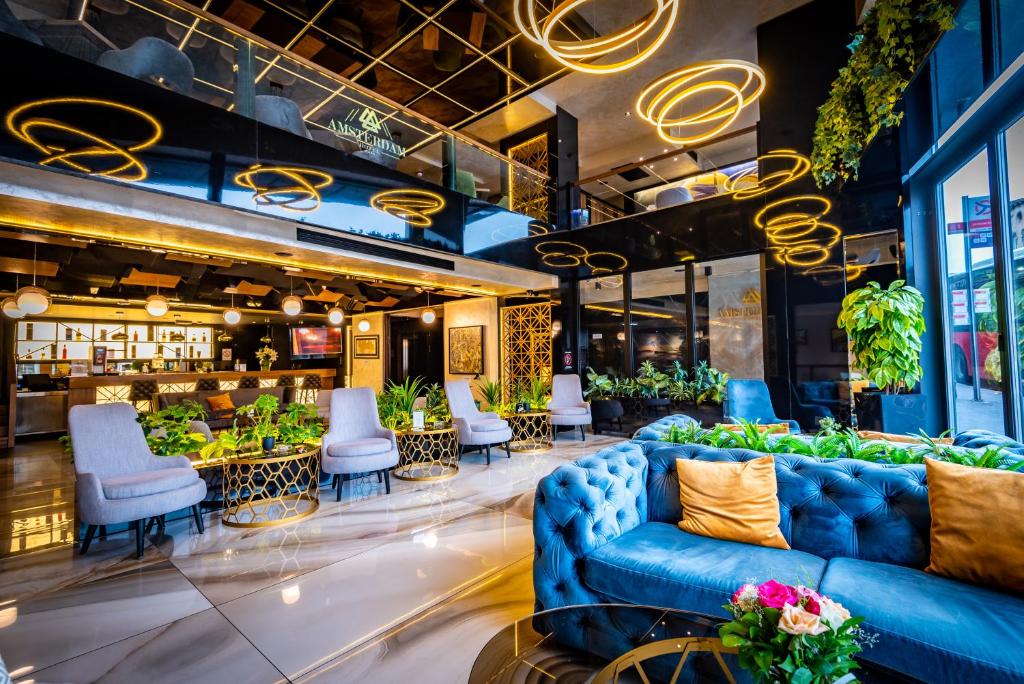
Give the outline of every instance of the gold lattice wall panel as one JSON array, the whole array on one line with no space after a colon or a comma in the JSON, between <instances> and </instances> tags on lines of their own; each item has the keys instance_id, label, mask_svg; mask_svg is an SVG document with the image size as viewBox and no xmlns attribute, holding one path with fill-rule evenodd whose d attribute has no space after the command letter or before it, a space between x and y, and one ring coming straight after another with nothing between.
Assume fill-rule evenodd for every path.
<instances>
[{"instance_id":1,"label":"gold lattice wall panel","mask_svg":"<svg viewBox=\"0 0 1024 684\"><path fill-rule=\"evenodd\" d=\"M98 386L96 389L96 396L95 403L99 404L128 402L131 389L129 385L115 385L113 386Z\"/></svg>"},{"instance_id":2,"label":"gold lattice wall panel","mask_svg":"<svg viewBox=\"0 0 1024 684\"><path fill-rule=\"evenodd\" d=\"M521 213L542 221L548 221L549 197L547 183L543 180L548 177L549 170L548 157L548 134L544 133L508 149L508 156L524 165L537 171L540 175L531 174L516 170L513 165L509 165L510 187L510 210Z\"/></svg>"},{"instance_id":3,"label":"gold lattice wall panel","mask_svg":"<svg viewBox=\"0 0 1024 684\"><path fill-rule=\"evenodd\" d=\"M502 309L502 381L506 399L510 398L513 390L517 384L539 377L550 383L552 370L551 302L543 303L506 307Z\"/></svg>"}]
</instances>

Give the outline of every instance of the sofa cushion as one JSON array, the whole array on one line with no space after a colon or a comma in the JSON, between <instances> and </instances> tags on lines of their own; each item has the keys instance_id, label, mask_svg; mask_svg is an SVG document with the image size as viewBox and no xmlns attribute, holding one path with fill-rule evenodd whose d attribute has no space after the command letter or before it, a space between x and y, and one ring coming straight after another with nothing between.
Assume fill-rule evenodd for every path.
<instances>
[{"instance_id":1,"label":"sofa cushion","mask_svg":"<svg viewBox=\"0 0 1024 684\"><path fill-rule=\"evenodd\" d=\"M101 483L105 498L110 499L123 499L151 495L189 486L200 478L198 474L193 468L167 468L159 470L136 472L103 479Z\"/></svg>"},{"instance_id":2,"label":"sofa cushion","mask_svg":"<svg viewBox=\"0 0 1024 684\"><path fill-rule=\"evenodd\" d=\"M350 440L331 444L328 448L328 452L331 456L338 457L364 456L385 453L391 451L392 445L391 441L385 438L363 438L361 439Z\"/></svg>"},{"instance_id":3,"label":"sofa cushion","mask_svg":"<svg viewBox=\"0 0 1024 684\"><path fill-rule=\"evenodd\" d=\"M809 553L769 548L693 535L682 531L672 524L652 522L643 524L595 550L584 559L584 582L592 589L616 601L678 609L712 615L725 615L723 608L737 588L748 581L775 579L781 582L816 587L827 562Z\"/></svg>"},{"instance_id":4,"label":"sofa cushion","mask_svg":"<svg viewBox=\"0 0 1024 684\"><path fill-rule=\"evenodd\" d=\"M1024 650L1024 599L905 567L838 557L829 563L820 585L820 591L843 604L852 614L866 617L863 628L879 635L878 643L863 652L862 658L933 684L973 682L1004 682L1024 680L1024 663L1019 656Z\"/></svg>"},{"instance_id":5,"label":"sofa cushion","mask_svg":"<svg viewBox=\"0 0 1024 684\"><path fill-rule=\"evenodd\" d=\"M572 415L570 416L587 415L590 411L584 407L559 407L557 408L550 408L549 410L552 415Z\"/></svg>"},{"instance_id":6,"label":"sofa cushion","mask_svg":"<svg viewBox=\"0 0 1024 684\"><path fill-rule=\"evenodd\" d=\"M471 428L473 432L495 432L507 429L509 426L506 420L499 419L486 419L471 423Z\"/></svg>"}]
</instances>

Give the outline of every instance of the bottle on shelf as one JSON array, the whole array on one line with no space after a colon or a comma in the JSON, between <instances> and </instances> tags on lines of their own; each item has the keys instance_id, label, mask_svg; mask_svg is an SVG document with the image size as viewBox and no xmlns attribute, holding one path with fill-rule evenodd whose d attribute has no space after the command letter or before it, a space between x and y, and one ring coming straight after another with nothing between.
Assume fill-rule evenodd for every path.
<instances>
[{"instance_id":1,"label":"bottle on shelf","mask_svg":"<svg viewBox=\"0 0 1024 684\"><path fill-rule=\"evenodd\" d=\"M138 332L137 328L133 333L133 342L138 342L139 338Z\"/></svg>"},{"instance_id":2,"label":"bottle on shelf","mask_svg":"<svg viewBox=\"0 0 1024 684\"><path fill-rule=\"evenodd\" d=\"M66 359L68 358L68 354L67 345L65 344L63 345L62 346L61 355L61 359Z\"/></svg>"},{"instance_id":3,"label":"bottle on shelf","mask_svg":"<svg viewBox=\"0 0 1024 684\"><path fill-rule=\"evenodd\" d=\"M106 341L108 332L106 328L102 328L100 331L100 340L102 341Z\"/></svg>"},{"instance_id":4,"label":"bottle on shelf","mask_svg":"<svg viewBox=\"0 0 1024 684\"><path fill-rule=\"evenodd\" d=\"M81 341L82 339L82 332L80 328L79 328L75 330L75 340L77 341Z\"/></svg>"},{"instance_id":5,"label":"bottle on shelf","mask_svg":"<svg viewBox=\"0 0 1024 684\"><path fill-rule=\"evenodd\" d=\"M205 330L202 334L201 339L202 342L205 343L207 342L207 338Z\"/></svg>"},{"instance_id":6,"label":"bottle on shelf","mask_svg":"<svg viewBox=\"0 0 1024 684\"><path fill-rule=\"evenodd\" d=\"M194 358L194 345L189 344L188 354L188 358Z\"/></svg>"},{"instance_id":7,"label":"bottle on shelf","mask_svg":"<svg viewBox=\"0 0 1024 684\"><path fill-rule=\"evenodd\" d=\"M72 329L69 327L65 326L65 334L64 339L69 342L72 338Z\"/></svg>"},{"instance_id":8,"label":"bottle on shelf","mask_svg":"<svg viewBox=\"0 0 1024 684\"><path fill-rule=\"evenodd\" d=\"M137 346L136 344L132 344L131 349L131 357L133 358L137 358Z\"/></svg>"},{"instance_id":9,"label":"bottle on shelf","mask_svg":"<svg viewBox=\"0 0 1024 684\"><path fill-rule=\"evenodd\" d=\"M50 358L56 358L57 354L57 346L56 342L52 342L50 346ZM44 356L45 358L45 353Z\"/></svg>"},{"instance_id":10,"label":"bottle on shelf","mask_svg":"<svg viewBox=\"0 0 1024 684\"><path fill-rule=\"evenodd\" d=\"M30 322L26 324L26 340L32 340L33 336L34 328L33 323Z\"/></svg>"}]
</instances>

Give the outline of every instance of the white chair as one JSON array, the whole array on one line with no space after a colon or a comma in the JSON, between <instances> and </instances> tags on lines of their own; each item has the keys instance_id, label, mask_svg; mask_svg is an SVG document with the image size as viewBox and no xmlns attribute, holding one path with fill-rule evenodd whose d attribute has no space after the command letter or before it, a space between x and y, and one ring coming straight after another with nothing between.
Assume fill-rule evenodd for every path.
<instances>
[{"instance_id":1,"label":"white chair","mask_svg":"<svg viewBox=\"0 0 1024 684\"><path fill-rule=\"evenodd\" d=\"M356 475L377 473L379 482L382 477L386 490L390 495L390 469L398 465L399 455L394 431L381 427L375 395L371 388L341 388L331 391L329 429L322 439L321 454L321 472L334 475L332 486L336 488L338 501L340 501L344 482Z\"/></svg>"},{"instance_id":2,"label":"white chair","mask_svg":"<svg viewBox=\"0 0 1024 684\"><path fill-rule=\"evenodd\" d=\"M468 381L450 381L445 383L445 391L453 421L458 430L460 449L468 446L486 449L487 464L490 465L490 449L492 445L504 445L507 455L510 459L509 442L513 436L509 424L494 412L480 412L473 398Z\"/></svg>"},{"instance_id":3,"label":"white chair","mask_svg":"<svg viewBox=\"0 0 1024 684\"><path fill-rule=\"evenodd\" d=\"M136 557L142 558L145 520L190 507L200 534L205 530L199 504L206 496L206 485L185 456L155 456L149 448L134 407L127 403L79 405L70 408L68 422L76 473L76 505L79 520L88 526L79 552L85 554L99 526L127 523L136 531Z\"/></svg>"},{"instance_id":4,"label":"white chair","mask_svg":"<svg viewBox=\"0 0 1024 684\"><path fill-rule=\"evenodd\" d=\"M585 426L590 425L592 421L589 403L584 400L579 376L575 374L561 374L554 376L552 386L552 398L547 406L551 416L552 426L566 426L579 427L582 441L585 441Z\"/></svg>"}]
</instances>

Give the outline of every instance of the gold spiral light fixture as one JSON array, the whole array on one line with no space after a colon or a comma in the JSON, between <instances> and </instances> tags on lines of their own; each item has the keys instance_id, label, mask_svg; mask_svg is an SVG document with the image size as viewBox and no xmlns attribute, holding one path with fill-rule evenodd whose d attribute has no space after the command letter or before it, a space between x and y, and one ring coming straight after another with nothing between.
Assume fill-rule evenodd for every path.
<instances>
[{"instance_id":1,"label":"gold spiral light fixture","mask_svg":"<svg viewBox=\"0 0 1024 684\"><path fill-rule=\"evenodd\" d=\"M630 25L607 34L590 38L578 38L567 29L565 23L569 16L595 0L564 0L555 3L551 11L541 18L537 17L535 0L513 0L513 15L518 28L527 39L543 48L551 57L564 66L577 71L594 74L607 74L626 70L646 60L665 42L678 17L680 0L646 0L654 6L651 11ZM600 64L592 62L606 56L612 60Z\"/></svg>"},{"instance_id":2,"label":"gold spiral light fixture","mask_svg":"<svg viewBox=\"0 0 1024 684\"><path fill-rule=\"evenodd\" d=\"M796 195L771 202L756 213L753 219L754 225L765 231L769 246L768 250L778 264L809 269L825 264L831 256L832 249L840 240L841 230L838 226L821 220L832 208L831 200L819 195Z\"/></svg>"},{"instance_id":3,"label":"gold spiral light fixture","mask_svg":"<svg viewBox=\"0 0 1024 684\"><path fill-rule=\"evenodd\" d=\"M332 184L334 180L332 175L312 168L255 164L234 176L234 182L238 185L253 191L253 201L259 206L273 206L296 212L313 212L321 206L320 190Z\"/></svg>"},{"instance_id":4,"label":"gold spiral light fixture","mask_svg":"<svg viewBox=\"0 0 1024 684\"><path fill-rule=\"evenodd\" d=\"M635 108L640 117L655 126L661 139L672 144L685 145L698 143L715 137L729 127L746 107L759 98L765 87L765 73L755 64L741 60L724 59L696 63L668 72L646 86L637 99Z\"/></svg>"},{"instance_id":5,"label":"gold spiral light fixture","mask_svg":"<svg viewBox=\"0 0 1024 684\"><path fill-rule=\"evenodd\" d=\"M141 109L114 101L92 98L68 98L35 99L7 111L5 126L15 138L31 146L45 156L38 163L44 166L60 166L77 172L131 182L142 181L148 177L148 170L136 154L152 146L160 140L163 130L158 120ZM73 113L109 122L112 129L119 131L131 131L141 126L145 131L142 141L128 145L121 145L99 134L82 128L78 123L63 120Z\"/></svg>"},{"instance_id":6,"label":"gold spiral light fixture","mask_svg":"<svg viewBox=\"0 0 1024 684\"><path fill-rule=\"evenodd\" d=\"M412 188L381 191L370 198L370 206L378 210L405 221L411 225L419 227L430 227L433 222L431 216L443 210L446 204L444 197L438 193L427 190Z\"/></svg>"},{"instance_id":7,"label":"gold spiral light fixture","mask_svg":"<svg viewBox=\"0 0 1024 684\"><path fill-rule=\"evenodd\" d=\"M755 173L754 169L744 169L728 177L725 186L727 192L733 193L733 198L737 200L744 200L762 196L772 191L797 180L808 173L811 167L811 163L809 158L793 150L785 149L771 151L757 158L758 167L761 163L772 163L780 161L790 162L790 166L758 175L756 184L746 187L740 187L740 183Z\"/></svg>"},{"instance_id":8,"label":"gold spiral light fixture","mask_svg":"<svg viewBox=\"0 0 1024 684\"><path fill-rule=\"evenodd\" d=\"M574 242L559 240L549 240L535 245L535 252L541 255L541 263L550 268L573 268L583 266L591 269L593 275L607 274L626 269L629 264L628 260L620 254L608 251L590 251L585 247Z\"/></svg>"}]
</instances>

